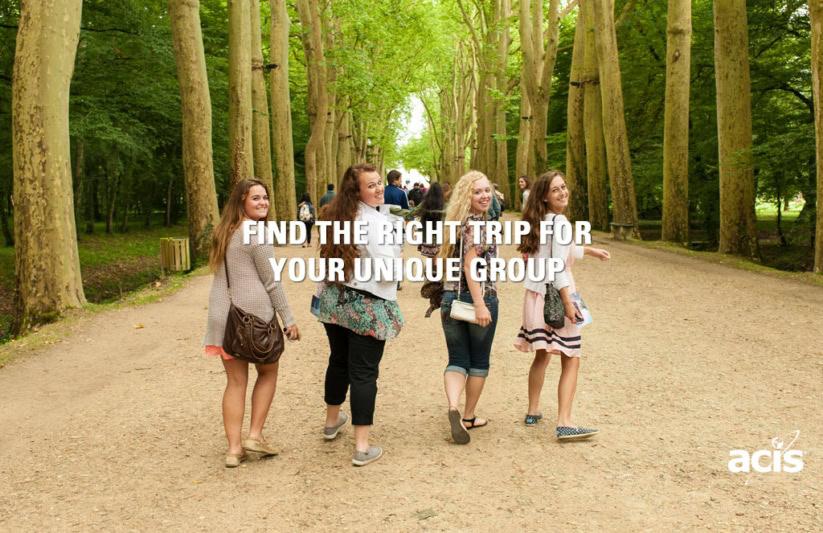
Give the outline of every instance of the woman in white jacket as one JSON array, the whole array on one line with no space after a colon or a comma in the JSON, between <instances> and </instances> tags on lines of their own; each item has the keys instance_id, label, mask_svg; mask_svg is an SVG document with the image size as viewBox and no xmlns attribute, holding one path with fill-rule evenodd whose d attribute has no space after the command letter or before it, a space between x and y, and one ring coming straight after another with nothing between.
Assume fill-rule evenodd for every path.
<instances>
[{"instance_id":1,"label":"woman in white jacket","mask_svg":"<svg viewBox=\"0 0 823 533\"><path fill-rule=\"evenodd\" d=\"M514 345L519 351L536 353L529 374L529 405L525 421L527 426L534 426L543 418L538 409L547 366L552 354L560 355L561 362L561 373L558 386L558 415L556 427L557 439L577 439L590 437L598 433L597 429L579 427L571 422L571 409L577 383L581 349L581 339L579 322L583 317L573 304L572 295L576 291L572 269L573 262L588 254L606 262L611 257L606 250L588 247L577 247L573 242L562 244L563 239L555 238L561 226L568 222L563 214L569 204L569 193L563 175L556 171L550 171L540 176L532 188L532 200L526 204L522 219L530 223L530 233L522 240L518 250L530 258L546 261L551 257L565 262L564 270L556 274L553 284L559 291L565 308L565 326L555 330L545 323L543 314L544 300L547 280L526 280L523 313L523 322ZM552 221L554 233L545 243L540 243L540 221Z\"/></svg>"},{"instance_id":2,"label":"woman in white jacket","mask_svg":"<svg viewBox=\"0 0 823 533\"><path fill-rule=\"evenodd\" d=\"M320 248L321 257L327 260L334 258L343 258L345 281L325 281L319 294L318 317L325 327L331 351L325 379L326 420L323 435L328 440L334 439L348 420L347 414L340 411L349 388L355 440L355 451L352 461L355 466L362 466L382 457L382 448L369 445L369 436L374 414L379 368L386 340L397 337L404 321L396 300L397 280L377 281L371 267L372 277L367 281L354 279L355 261L392 261L400 255L400 239L393 234L387 235L388 239L381 239L392 220L378 209L384 204L382 179L372 164L358 164L347 169L341 181L339 192L327 207L322 218L334 222L350 221L350 244L336 244L329 238ZM355 221L365 221L368 227L365 244L354 244ZM329 237L329 227L322 227Z\"/></svg>"}]
</instances>

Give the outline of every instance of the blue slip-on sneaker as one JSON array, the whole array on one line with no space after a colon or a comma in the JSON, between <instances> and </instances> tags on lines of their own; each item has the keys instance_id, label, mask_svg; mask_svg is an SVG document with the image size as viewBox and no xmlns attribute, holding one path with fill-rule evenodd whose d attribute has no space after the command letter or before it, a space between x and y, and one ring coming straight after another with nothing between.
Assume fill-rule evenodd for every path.
<instances>
[{"instance_id":1,"label":"blue slip-on sneaker","mask_svg":"<svg viewBox=\"0 0 823 533\"><path fill-rule=\"evenodd\" d=\"M593 428L575 427L560 426L556 428L556 435L558 440L566 440L583 439L591 437L599 433L599 430Z\"/></svg>"}]
</instances>

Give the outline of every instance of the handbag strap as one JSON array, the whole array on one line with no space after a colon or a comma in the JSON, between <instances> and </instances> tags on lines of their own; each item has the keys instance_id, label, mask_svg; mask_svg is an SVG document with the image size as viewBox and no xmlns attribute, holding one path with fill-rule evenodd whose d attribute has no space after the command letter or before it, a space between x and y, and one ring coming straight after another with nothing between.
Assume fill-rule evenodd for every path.
<instances>
[{"instance_id":1,"label":"handbag strap","mask_svg":"<svg viewBox=\"0 0 823 533\"><path fill-rule=\"evenodd\" d=\"M230 301L231 301L231 289L229 272L226 255L227 256L228 249L227 249L225 254L224 255L224 265L226 274L226 278L228 289L228 293Z\"/></svg>"},{"instance_id":2,"label":"handbag strap","mask_svg":"<svg viewBox=\"0 0 823 533\"><path fill-rule=\"evenodd\" d=\"M463 233L461 227L460 252L460 274L458 278L458 290L457 297L459 300L462 286L462 278L464 274L464 267L463 244ZM485 282L481 282L481 296L484 296Z\"/></svg>"},{"instance_id":3,"label":"handbag strap","mask_svg":"<svg viewBox=\"0 0 823 533\"><path fill-rule=\"evenodd\" d=\"M551 220L552 222L552 231L550 235L549 252L549 262L548 266L551 266L551 260L553 256L553 239L555 227L554 229L554 223L553 223L557 215L555 214ZM547 291L549 286L553 286L553 282L551 281L546 283L546 287Z\"/></svg>"}]
</instances>

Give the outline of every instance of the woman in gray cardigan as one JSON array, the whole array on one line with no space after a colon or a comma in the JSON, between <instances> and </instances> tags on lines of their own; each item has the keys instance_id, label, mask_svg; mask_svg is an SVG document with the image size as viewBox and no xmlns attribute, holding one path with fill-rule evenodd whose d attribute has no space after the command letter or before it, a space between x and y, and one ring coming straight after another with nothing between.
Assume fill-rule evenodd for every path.
<instances>
[{"instance_id":1,"label":"woman in gray cardigan","mask_svg":"<svg viewBox=\"0 0 823 533\"><path fill-rule=\"evenodd\" d=\"M250 427L248 436L244 441L241 436L245 407L246 390L248 381L248 362L233 358L222 349L223 337L231 300L229 294L224 261L228 264L234 305L267 321L272 319L276 310L285 328L289 340L300 340L300 334L290 311L284 290L279 282L275 281L269 259L274 257L274 246L261 244L253 236L249 244L244 245L242 223L247 220L266 220L269 207L269 194L265 183L255 179L246 179L235 186L213 235L210 253L210 265L215 273L209 299L208 327L204 341L207 355L220 356L227 375L227 384L223 398L223 419L229 447L226 457L226 467L237 467L246 457L246 450L268 455L276 455L277 451L263 439L262 430L275 392L279 363L256 366L258 376L253 389Z\"/></svg>"}]
</instances>

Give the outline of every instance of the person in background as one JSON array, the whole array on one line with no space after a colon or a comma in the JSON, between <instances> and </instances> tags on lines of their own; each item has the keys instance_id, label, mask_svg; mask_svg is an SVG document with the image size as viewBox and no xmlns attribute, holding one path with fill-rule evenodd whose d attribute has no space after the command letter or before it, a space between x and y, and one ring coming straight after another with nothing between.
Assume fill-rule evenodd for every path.
<instances>
[{"instance_id":1,"label":"person in background","mask_svg":"<svg viewBox=\"0 0 823 533\"><path fill-rule=\"evenodd\" d=\"M311 247L312 231L316 218L315 209L311 202L310 194L306 191L301 198L301 201L298 205L298 219L305 224L307 235L307 242L302 245L302 247Z\"/></svg>"},{"instance_id":2,"label":"person in background","mask_svg":"<svg viewBox=\"0 0 823 533\"><path fill-rule=\"evenodd\" d=\"M207 330L204 341L206 356L220 356L226 373L227 381L222 404L224 426L229 445L225 460L226 468L236 467L247 458L246 450L266 455L276 455L278 451L264 440L262 432L275 392L278 376L279 362L265 365L255 365L257 373L251 400L251 418L248 436L243 440L242 431L248 381L249 363L227 354L222 348L227 319L231 303L268 322L277 311L289 340L300 340L300 333L291 312L281 282L275 281L269 259L274 257L274 246L257 243L253 238L250 244L244 246L242 225L245 220L263 221L267 219L269 207L268 191L264 182L254 179L245 179L235 186L213 234L209 260L214 276L209 297ZM226 265L230 265L231 286L235 289L230 296Z\"/></svg>"},{"instance_id":3,"label":"person in background","mask_svg":"<svg viewBox=\"0 0 823 533\"><path fill-rule=\"evenodd\" d=\"M398 170L392 170L387 175L388 186L385 187L384 196L386 204L398 206L402 209L409 209L409 202L406 194L400 187L402 175Z\"/></svg>"},{"instance_id":4,"label":"person in background","mask_svg":"<svg viewBox=\"0 0 823 533\"><path fill-rule=\"evenodd\" d=\"M488 217L490 221L495 221L499 220L501 213L500 205L498 201L497 196L492 191L491 204L488 213Z\"/></svg>"},{"instance_id":5,"label":"person in background","mask_svg":"<svg viewBox=\"0 0 823 533\"><path fill-rule=\"evenodd\" d=\"M415 183L413 188L408 194L408 198L410 205L417 206L423 201L424 193L419 182Z\"/></svg>"},{"instance_id":6,"label":"person in background","mask_svg":"<svg viewBox=\"0 0 823 533\"><path fill-rule=\"evenodd\" d=\"M326 419L323 434L326 440L334 440L349 418L340 410L349 390L354 431L355 451L351 462L356 466L363 466L380 458L383 453L382 448L368 444L374 414L379 368L386 341L397 337L404 322L398 304L395 281L378 280L372 267L372 278L366 281L354 279L354 260L392 260L400 254L400 245L395 242L382 242L380 228L390 223L390 218L379 210L384 202L384 189L381 177L372 164L359 164L348 168L341 181L340 191L324 214L324 220L339 221L366 221L368 229L366 245L336 244L330 238L320 248L320 256L324 259L339 258L343 260L344 281L321 281L317 315L326 330L331 352L325 378ZM351 223L352 238L355 224Z\"/></svg>"},{"instance_id":7,"label":"person in background","mask_svg":"<svg viewBox=\"0 0 823 533\"><path fill-rule=\"evenodd\" d=\"M451 194L451 187L449 183L445 183L443 184L442 185L442 189L444 200L447 204L449 202Z\"/></svg>"},{"instance_id":8,"label":"person in background","mask_svg":"<svg viewBox=\"0 0 823 533\"><path fill-rule=\"evenodd\" d=\"M505 208L505 196L500 190L499 192L498 186L497 184L493 184L494 189L494 193L497 198L500 208L501 215Z\"/></svg>"},{"instance_id":9,"label":"person in background","mask_svg":"<svg viewBox=\"0 0 823 533\"><path fill-rule=\"evenodd\" d=\"M530 191L530 181L527 175L523 175L518 178L518 186L521 191L521 212L525 210L526 203L528 199Z\"/></svg>"},{"instance_id":10,"label":"person in background","mask_svg":"<svg viewBox=\"0 0 823 533\"><path fill-rule=\"evenodd\" d=\"M318 203L318 207L321 208L330 203L333 199L335 194L334 191L334 187L335 187L333 183L329 183L327 186L327 193L322 196Z\"/></svg>"}]
</instances>

